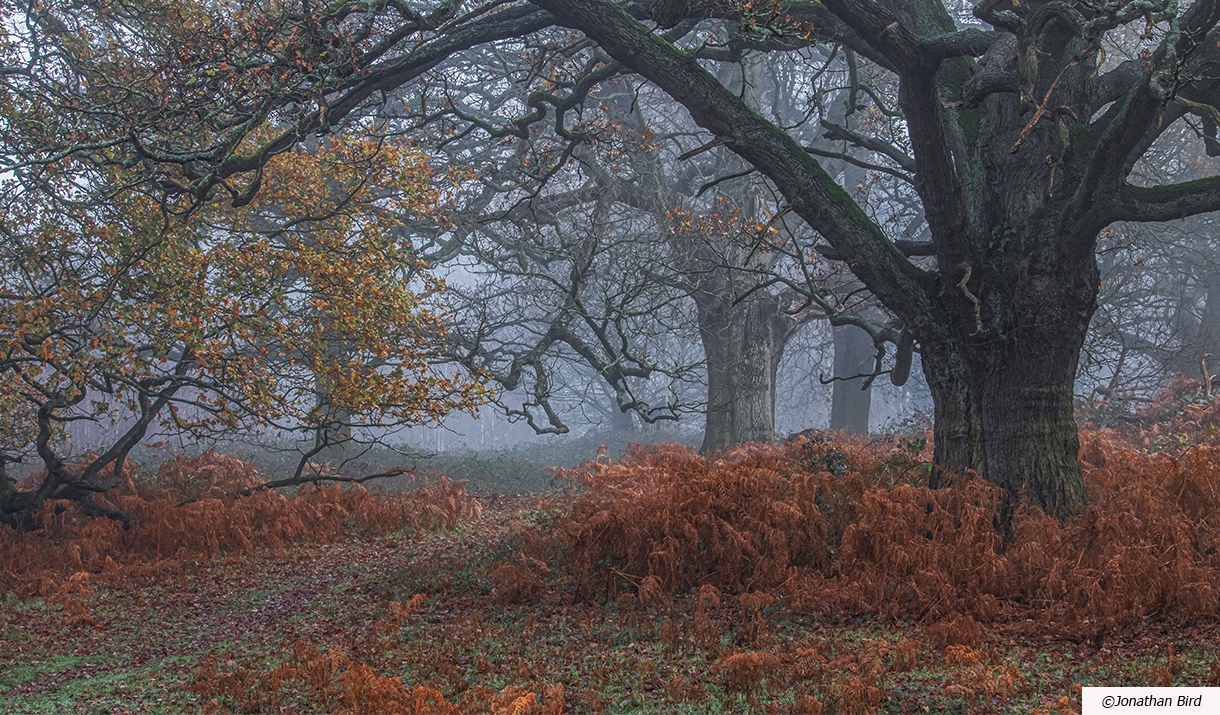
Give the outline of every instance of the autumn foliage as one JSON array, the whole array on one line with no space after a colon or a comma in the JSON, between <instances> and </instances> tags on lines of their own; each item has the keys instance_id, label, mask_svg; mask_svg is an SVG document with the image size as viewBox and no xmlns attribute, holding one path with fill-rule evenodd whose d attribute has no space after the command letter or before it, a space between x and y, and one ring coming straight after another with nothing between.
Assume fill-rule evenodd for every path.
<instances>
[{"instance_id":1,"label":"autumn foliage","mask_svg":"<svg viewBox=\"0 0 1220 715\"><path fill-rule=\"evenodd\" d=\"M204 663L197 672L195 690L215 703L220 698L239 703L242 712L266 712L279 710L282 690L287 686L308 693L314 702L327 706L327 711L349 715L461 715L457 707L447 702L441 693L431 688L404 686L401 679L380 675L364 664L352 662L349 656L340 650L323 651L315 645L298 642L293 646L291 658L265 673L242 669L235 672L221 672L214 660ZM213 706L215 712L224 712L219 706Z\"/></svg>"},{"instance_id":2,"label":"autumn foliage","mask_svg":"<svg viewBox=\"0 0 1220 715\"><path fill-rule=\"evenodd\" d=\"M1121 400L1098 402L1085 405L1076 417L1084 427L1095 428L1104 427L1107 434L1120 443L1142 451L1177 451L1193 446L1214 443L1220 429L1220 402L1211 398L1199 380L1178 374L1149 401L1133 409Z\"/></svg>"},{"instance_id":3,"label":"autumn foliage","mask_svg":"<svg viewBox=\"0 0 1220 715\"><path fill-rule=\"evenodd\" d=\"M582 488L536 502L533 518L496 524L456 485L444 481L409 493L376 494L358 489L305 487L292 497L264 489L242 499L230 495L264 480L250 465L214 452L170 461L155 474L137 471L108 497L132 515L132 529L78 515L72 502L47 502L40 532L0 528L0 577L6 590L42 596L71 630L100 633L113 627L101 604L108 592L183 581L206 561L228 559L240 569L255 569L248 560L324 542L351 543L351 554L409 537L376 557L414 565L345 593L354 611L341 627L326 622L316 642L296 631L271 658L208 657L191 666L186 684L209 711L510 715L598 711L608 706L587 683L599 670L568 680L598 628L638 641L656 658L703 658L703 673L682 673L641 660L630 677L652 686L656 703L700 705L721 694L753 708L778 690L792 695L777 713L874 713L903 697L901 688L932 662L943 675L936 697L980 707L1031 697L1031 670L995 648L996 638L1053 633L1085 643L1118 640L1142 622L1193 627L1215 622L1220 574L1217 533L1210 520L1220 503L1214 478L1220 447L1194 447L1175 454L1142 454L1116 443L1110 434L1089 432L1082 448L1091 504L1066 524L1024 508L1007 537L995 528L995 488L972 476L940 491L924 487L927 446L921 441L803 437L784 444L750 445L711 460L675 445L633 448L622 460L596 459L562 475ZM410 537L427 529L448 529L464 521L491 535L481 557L460 550L452 567L429 559L437 546L416 549ZM780 629L779 622L808 624L891 623L899 637L856 637L848 649L817 633ZM554 648L570 659L552 663L530 659L548 622L567 623ZM1046 693L1040 712L1078 712L1080 692L1065 685L1064 695ZM1176 682L1172 647L1169 660L1132 675L1141 684ZM485 658L487 633L524 640L496 645L520 654L520 660ZM475 579L460 587L446 570L460 565Z\"/></svg>"},{"instance_id":4,"label":"autumn foliage","mask_svg":"<svg viewBox=\"0 0 1220 715\"><path fill-rule=\"evenodd\" d=\"M1118 445L1105 433L1085 433L1082 452L1090 504L1066 524L1028 507L1023 509L1008 540L996 529L997 488L971 475L940 491L923 486L919 463L928 456L909 443L846 444L804 437L783 445L748 445L711 461L680 445L635 449L621 461L594 461L564 475L587 488L555 535L570 548L572 584L585 597L612 595L634 583L673 593L709 586L727 592L765 591L779 595L794 609L827 615L872 614L946 624L944 639L972 641L971 624L1029 618L1102 632L1150 617L1181 624L1214 618L1220 611L1220 526L1212 518L1220 509L1220 448L1200 445L1180 454L1142 454Z\"/></svg>"},{"instance_id":5,"label":"autumn foliage","mask_svg":"<svg viewBox=\"0 0 1220 715\"><path fill-rule=\"evenodd\" d=\"M375 536L399 532L453 527L459 519L477 514L480 507L457 484L444 480L414 491L375 495L360 487L346 488L307 485L291 498L269 489L238 498L235 491L263 482L254 467L239 460L209 451L197 457L173 459L161 468L154 480L128 482L128 486L111 491L106 497L131 516L132 527L127 531L116 521L81 516L71 501L49 501L43 506L42 531L23 533L8 527L0 528L0 588L26 595L56 596L83 587L142 577L173 576L189 561L206 559L222 553L249 554L265 549L281 549L289 544L340 540L353 533Z\"/></svg>"},{"instance_id":6,"label":"autumn foliage","mask_svg":"<svg viewBox=\"0 0 1220 715\"><path fill-rule=\"evenodd\" d=\"M91 493L105 492L111 483L100 474L123 466L127 455L152 430L202 439L242 431L271 431L324 447L349 441L354 427L387 428L431 423L456 410L473 410L487 395L476 376L436 364L447 327L439 301L444 283L430 275L403 228L414 217L443 222L428 156L406 144L333 136L311 151L296 150L273 157L258 174L261 191L240 207L217 203L164 206L157 195L126 190L100 206L61 207L47 191L13 189L0 203L20 231L7 231L0 241L0 368L9 378L0 382L0 460L43 462L46 476L36 489L19 491L0 473L0 521L36 529L34 515L47 499L73 499L83 509L125 520L124 512L93 509ZM67 469L61 450L63 424L84 420L115 428L93 460ZM83 179L68 171L54 180L70 188Z\"/></svg>"}]
</instances>

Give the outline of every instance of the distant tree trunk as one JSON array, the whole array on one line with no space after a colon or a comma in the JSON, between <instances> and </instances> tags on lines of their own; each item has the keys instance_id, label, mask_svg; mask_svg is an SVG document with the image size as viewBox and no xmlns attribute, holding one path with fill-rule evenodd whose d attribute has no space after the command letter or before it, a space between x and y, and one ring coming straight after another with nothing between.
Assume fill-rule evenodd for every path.
<instances>
[{"instance_id":1,"label":"distant tree trunk","mask_svg":"<svg viewBox=\"0 0 1220 715\"><path fill-rule=\"evenodd\" d=\"M331 425L324 428L326 444L310 461L316 464L330 464L333 468L342 470L343 465L352 457L352 430L350 422L350 411L328 404L326 407L325 418Z\"/></svg>"},{"instance_id":2,"label":"distant tree trunk","mask_svg":"<svg viewBox=\"0 0 1220 715\"><path fill-rule=\"evenodd\" d=\"M864 379L858 378L851 380L835 380L832 389L832 404L829 429L854 434L868 434L871 405L871 388L861 389ZM874 366L875 347L867 332L855 326L840 326L833 329L834 347L834 377L846 377L871 372Z\"/></svg>"},{"instance_id":3,"label":"distant tree trunk","mask_svg":"<svg viewBox=\"0 0 1220 715\"><path fill-rule=\"evenodd\" d=\"M1212 274L1209 278L1206 291L1205 302L1200 324L1200 356L1204 353L1210 353L1214 356L1220 356L1220 274ZM1209 371L1212 364L1209 360Z\"/></svg>"},{"instance_id":4,"label":"distant tree trunk","mask_svg":"<svg viewBox=\"0 0 1220 715\"><path fill-rule=\"evenodd\" d=\"M636 421L633 416L635 412L620 410L616 404L612 404L610 408L610 426L613 433L617 435L630 436L636 432Z\"/></svg>"},{"instance_id":5,"label":"distant tree trunk","mask_svg":"<svg viewBox=\"0 0 1220 715\"><path fill-rule=\"evenodd\" d=\"M1166 366L1169 371L1199 377L1200 361L1206 353L1220 357L1220 274L1214 273L1206 277L1203 307L1196 325L1185 311L1186 305L1179 310L1177 328L1187 337L1181 352L1168 360ZM1218 361L1208 358L1207 363L1209 372L1214 373Z\"/></svg>"},{"instance_id":6,"label":"distant tree trunk","mask_svg":"<svg viewBox=\"0 0 1220 715\"><path fill-rule=\"evenodd\" d=\"M706 295L696 300L701 338L707 359L708 387L705 434L700 452L707 453L730 448L747 441L766 441L774 438L775 420L776 375L784 346L800 321L784 311L782 297L759 293L759 297L734 305L731 299Z\"/></svg>"},{"instance_id":7,"label":"distant tree trunk","mask_svg":"<svg viewBox=\"0 0 1220 715\"><path fill-rule=\"evenodd\" d=\"M17 513L25 509L27 500L17 489L15 480L7 475L7 460L0 454L0 523L6 523L5 517L10 514Z\"/></svg>"},{"instance_id":8,"label":"distant tree trunk","mask_svg":"<svg viewBox=\"0 0 1220 715\"><path fill-rule=\"evenodd\" d=\"M1205 383L1205 394L1207 399L1211 398L1211 387L1218 355L1220 357L1220 274L1213 273L1209 277L1206 291L1204 308L1200 322L1198 346L1195 351L1197 359L1197 364L1201 372L1200 377Z\"/></svg>"},{"instance_id":9,"label":"distant tree trunk","mask_svg":"<svg viewBox=\"0 0 1220 715\"><path fill-rule=\"evenodd\" d=\"M1220 355L1220 274L1212 274L1207 286L1204 310L1201 321L1201 335L1203 339L1203 347L1205 351Z\"/></svg>"},{"instance_id":10,"label":"distant tree trunk","mask_svg":"<svg viewBox=\"0 0 1220 715\"><path fill-rule=\"evenodd\" d=\"M327 464L339 471L352 456L352 414L348 406L335 402L332 379L325 371L315 375L315 407L320 426L315 435L314 448L319 450L308 461L319 465ZM338 339L339 331L333 326L333 316L322 316L323 331L328 343L327 356L328 366L341 366L354 356L350 344Z\"/></svg>"}]
</instances>

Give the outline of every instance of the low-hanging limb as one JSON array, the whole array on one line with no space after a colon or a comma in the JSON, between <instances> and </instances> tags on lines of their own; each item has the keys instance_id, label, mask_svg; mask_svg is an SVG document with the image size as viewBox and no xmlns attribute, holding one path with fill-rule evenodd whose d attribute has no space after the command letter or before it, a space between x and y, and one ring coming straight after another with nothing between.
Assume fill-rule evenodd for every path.
<instances>
[{"instance_id":1,"label":"low-hanging limb","mask_svg":"<svg viewBox=\"0 0 1220 715\"><path fill-rule=\"evenodd\" d=\"M334 474L299 475L283 479L267 481L259 485L241 490L235 494L240 497L249 496L261 491L318 483L363 484L374 480L406 475L414 475L414 469L403 467L396 467L383 472L374 473L358 477L346 477ZM183 505L190 502L183 502L178 505Z\"/></svg>"}]
</instances>

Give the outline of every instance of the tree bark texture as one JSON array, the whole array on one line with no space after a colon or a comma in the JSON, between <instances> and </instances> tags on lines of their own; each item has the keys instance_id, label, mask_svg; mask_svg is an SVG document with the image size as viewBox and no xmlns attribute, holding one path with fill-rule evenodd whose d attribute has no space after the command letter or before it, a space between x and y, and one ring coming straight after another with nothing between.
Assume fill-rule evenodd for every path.
<instances>
[{"instance_id":1,"label":"tree bark texture","mask_svg":"<svg viewBox=\"0 0 1220 715\"><path fill-rule=\"evenodd\" d=\"M1011 498L1002 507L1008 512L1022 496L1049 513L1066 516L1086 497L1078 459L1079 441L1073 414L1073 383L1081 340L1030 340L1022 344L987 351L986 355L961 356L960 346L926 351L923 358L925 375L934 399L934 468L931 486L941 486L970 470L1009 490Z\"/></svg>"},{"instance_id":2,"label":"tree bark texture","mask_svg":"<svg viewBox=\"0 0 1220 715\"><path fill-rule=\"evenodd\" d=\"M700 332L707 362L708 385L705 434L701 449L704 454L724 450L749 441L769 441L775 437L776 375L784 346L799 322L784 310L779 296L761 293L735 305L731 297L703 294L696 299Z\"/></svg>"}]
</instances>

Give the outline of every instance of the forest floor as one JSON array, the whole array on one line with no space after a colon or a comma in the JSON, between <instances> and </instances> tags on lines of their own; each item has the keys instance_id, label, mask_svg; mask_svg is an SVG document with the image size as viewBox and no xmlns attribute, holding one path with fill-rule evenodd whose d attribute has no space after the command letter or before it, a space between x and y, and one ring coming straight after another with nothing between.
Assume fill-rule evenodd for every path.
<instances>
[{"instance_id":1,"label":"forest floor","mask_svg":"<svg viewBox=\"0 0 1220 715\"><path fill-rule=\"evenodd\" d=\"M872 618L822 619L788 609L782 600L748 602L716 592L692 593L645 606L629 595L613 599L575 599L555 589L519 587L507 597L493 567L512 553L523 532L546 533L568 496L485 498L481 515L465 515L451 530L346 539L191 560L162 573L101 584L78 578L69 596L0 597L0 713L387 712L456 712L417 685L437 691L464 713L638 713L855 712L859 713L1078 712L1080 685L1200 685L1215 681L1220 630L1213 625L1174 629L1150 621L1097 641L1065 636L1030 620L997 624L952 636L920 622ZM403 703L404 692L418 698L413 710ZM545 580L546 565L538 562L533 570Z\"/></svg>"}]
</instances>

